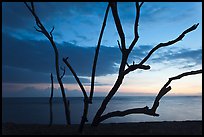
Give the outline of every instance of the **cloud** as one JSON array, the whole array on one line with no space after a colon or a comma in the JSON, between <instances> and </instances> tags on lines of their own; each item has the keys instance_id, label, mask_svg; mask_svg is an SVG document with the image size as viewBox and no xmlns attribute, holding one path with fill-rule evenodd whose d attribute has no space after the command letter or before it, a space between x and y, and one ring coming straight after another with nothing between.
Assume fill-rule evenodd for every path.
<instances>
[{"instance_id":1,"label":"cloud","mask_svg":"<svg viewBox=\"0 0 204 137\"><path fill-rule=\"evenodd\" d=\"M55 74L54 53L53 49L50 44L48 40L32 40L18 39L9 35L10 34L2 33L2 46L3 82L13 82L20 83L18 82L31 83L39 82L46 83L50 83L50 73ZM59 60L61 66L65 66L62 60L63 57L69 57L68 60L74 69L78 76L83 76L88 78L81 78L83 82L88 83L89 79L88 79L91 75L92 65L96 47L80 47L74 44L68 42L60 43L56 43L58 48L60 57ZM149 65L156 63L165 63L165 61L169 61L174 65L178 65L179 68L184 68L191 67L202 64L202 49L193 50L189 49L177 49L169 48L167 49L160 49L153 54L148 61ZM113 47L101 46L99 54L97 66L96 71L96 76L104 76L110 74L114 74L118 73L118 64L120 64L121 58L121 53L118 47ZM131 64L134 60L136 64L143 59L153 47L152 45L141 45L135 47L131 53L128 62ZM66 74L65 81L72 83L75 82L68 68L66 66ZM180 63L176 63L179 59Z\"/></svg>"},{"instance_id":2,"label":"cloud","mask_svg":"<svg viewBox=\"0 0 204 137\"><path fill-rule=\"evenodd\" d=\"M55 75L54 52L50 44L46 39L46 41L40 40L42 41L28 40L18 39L9 35L5 33L2 33L2 51L3 77L3 81L12 82L16 81L17 83L20 82L33 83L36 79L39 82L44 82L49 81L49 76L52 71ZM59 59L61 66L66 66L62 61L62 57L69 57L69 61L72 66L76 72L80 76L90 76L91 74L93 59L95 51L95 47L88 47L88 48L76 46L76 45L66 42L61 44L57 44L59 51L60 58ZM119 49L114 47L108 47L102 46L100 52L98 60L98 64L96 74L98 76L116 73L118 68L114 64L120 62L121 54ZM66 67L66 75L70 76L71 75L70 71ZM83 81L87 81L86 79L82 79Z\"/></svg>"},{"instance_id":3,"label":"cloud","mask_svg":"<svg viewBox=\"0 0 204 137\"><path fill-rule=\"evenodd\" d=\"M84 27L83 25L93 28L94 24L98 27L98 21L100 21L103 17L106 6L107 3L101 2L102 3L93 2L89 3L85 2L34 2L36 12L42 22L47 30L51 29L53 25L57 28L53 33L56 39L60 41L67 39L67 37L63 37L59 34L65 34L64 30L69 30L65 32L72 34L72 30L76 31L79 27L82 32L81 26ZM32 15L27 8L23 2L3 2L2 11L2 31L9 33L17 37L22 38L26 37L32 40L35 39L45 39L44 36L38 34L32 26L36 26L35 21ZM81 37L85 38L85 32L83 32ZM78 27L75 29L76 24Z\"/></svg>"},{"instance_id":4,"label":"cloud","mask_svg":"<svg viewBox=\"0 0 204 137\"><path fill-rule=\"evenodd\" d=\"M140 21L142 23L151 23L166 22L164 23L171 22L176 22L184 20L187 20L192 17L190 16L196 15L197 11L196 3L190 2L192 3L180 2L145 2L141 8ZM135 20L136 13L135 4L134 2L118 2L118 8L119 14L123 23L129 23L133 24ZM181 9L182 7L182 11Z\"/></svg>"},{"instance_id":5,"label":"cloud","mask_svg":"<svg viewBox=\"0 0 204 137\"><path fill-rule=\"evenodd\" d=\"M175 50L176 49L171 48L170 47L168 51L161 50L157 55L157 57L153 57L153 58L148 60L153 63L161 62L159 63L169 62L169 65L174 65L174 67L177 66L180 68L192 68L197 66L202 65L202 49L195 49L197 50L189 49L185 49L179 48Z\"/></svg>"}]
</instances>

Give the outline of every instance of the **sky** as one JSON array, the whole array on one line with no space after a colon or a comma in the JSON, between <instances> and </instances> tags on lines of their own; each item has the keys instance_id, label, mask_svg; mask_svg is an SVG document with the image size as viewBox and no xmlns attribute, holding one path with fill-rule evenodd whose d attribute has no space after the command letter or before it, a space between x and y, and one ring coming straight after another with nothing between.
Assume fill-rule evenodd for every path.
<instances>
[{"instance_id":1,"label":"sky","mask_svg":"<svg viewBox=\"0 0 204 137\"><path fill-rule=\"evenodd\" d=\"M140 37L128 59L128 63L132 65L132 62L139 63L153 47L162 42L167 42L176 38L185 30L195 24L199 23L198 28L194 31L187 34L182 41L168 47L162 48L155 52L146 63L151 66L151 70L137 70L126 75L124 80L116 95L156 95L169 78L187 71L202 69L202 2L145 2L141 8L139 24L139 35ZM30 12L22 2L2 2L2 97L48 97L50 94L50 73L54 73L54 96L61 96L55 73L54 58L54 50L45 36L34 29L35 21ZM37 14L47 30L51 30L54 25L53 37L59 51L60 61L60 67L66 66L62 61L62 57L69 57L69 61L88 92L90 88L90 79L94 54L105 12L108 2L34 2ZM107 22L102 41L96 71L96 79L94 96L105 96L112 87L118 75L118 70L121 59L121 53L116 42L119 38L111 12L109 11ZM166 95L202 95L202 74L196 74L198 75L188 76L171 83L172 90ZM118 11L124 31L126 40L126 47L129 47L134 35L133 27L136 13L134 2L118 2ZM83 96L81 90L67 67L63 81L66 91L67 96Z\"/></svg>"}]
</instances>

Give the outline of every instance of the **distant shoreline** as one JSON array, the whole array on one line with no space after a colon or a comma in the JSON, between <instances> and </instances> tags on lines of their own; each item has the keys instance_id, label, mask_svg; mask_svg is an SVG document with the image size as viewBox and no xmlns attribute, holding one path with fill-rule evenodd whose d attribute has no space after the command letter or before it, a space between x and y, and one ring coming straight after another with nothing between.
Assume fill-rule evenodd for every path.
<instances>
[{"instance_id":1,"label":"distant shoreline","mask_svg":"<svg viewBox=\"0 0 204 137\"><path fill-rule=\"evenodd\" d=\"M91 127L90 124L86 124L83 132L82 135L202 135L202 120L194 120L190 121L173 121L151 122L141 122L119 123L102 123L97 127ZM74 124L70 126L66 127L65 125L52 125L50 128L48 125L32 124L24 124L6 123L2 123L2 134L5 135L75 135L79 134L77 131L79 125L78 124Z\"/></svg>"}]
</instances>

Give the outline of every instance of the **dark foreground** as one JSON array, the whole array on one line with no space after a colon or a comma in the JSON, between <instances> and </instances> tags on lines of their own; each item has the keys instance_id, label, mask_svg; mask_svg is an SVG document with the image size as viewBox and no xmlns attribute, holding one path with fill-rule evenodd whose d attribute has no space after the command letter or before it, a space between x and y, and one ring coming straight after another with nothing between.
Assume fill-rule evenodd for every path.
<instances>
[{"instance_id":1,"label":"dark foreground","mask_svg":"<svg viewBox=\"0 0 204 137\"><path fill-rule=\"evenodd\" d=\"M202 121L175 121L169 122L171 121L165 122L166 121L162 122L150 122L128 123L117 123L101 124L97 127L91 127L89 124L85 126L84 130L83 135L202 135ZM79 125L72 125L67 127L63 125L54 125L50 127L47 125L40 125L34 124L30 125L26 124L26 125L21 124L5 123L7 124L2 124L2 134L5 135L13 134L24 135L30 135L28 134L37 135L71 135L69 134L75 135L80 133L77 132L78 126Z\"/></svg>"}]
</instances>

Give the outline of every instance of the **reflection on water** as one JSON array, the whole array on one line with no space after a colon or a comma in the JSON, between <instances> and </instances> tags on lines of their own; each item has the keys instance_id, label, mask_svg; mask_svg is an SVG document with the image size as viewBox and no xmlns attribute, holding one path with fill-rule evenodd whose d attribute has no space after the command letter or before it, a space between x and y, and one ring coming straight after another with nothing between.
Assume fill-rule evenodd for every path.
<instances>
[{"instance_id":1,"label":"reflection on water","mask_svg":"<svg viewBox=\"0 0 204 137\"><path fill-rule=\"evenodd\" d=\"M202 120L202 96L164 96L160 101L160 105L156 112L160 114L159 118L141 114L133 114L123 117L117 117L108 119L103 123L107 123L132 122L157 121L172 121L195 120ZM45 124L49 124L49 98L3 98L2 105L2 122L28 123ZM108 105L106 109L105 113L112 111L119 110L123 111L124 110L137 107L142 107L147 106L151 107L155 97L151 96L143 96L135 97L133 96L129 97L125 96L123 97L114 97ZM79 124L82 115L83 109L83 98L79 97L69 97L71 108L71 120L72 124ZM65 124L65 116L63 103L61 98L54 98L53 107L53 124ZM89 109L88 118L90 124L95 114L103 99L103 97L95 97L92 104L90 105Z\"/></svg>"}]
</instances>

